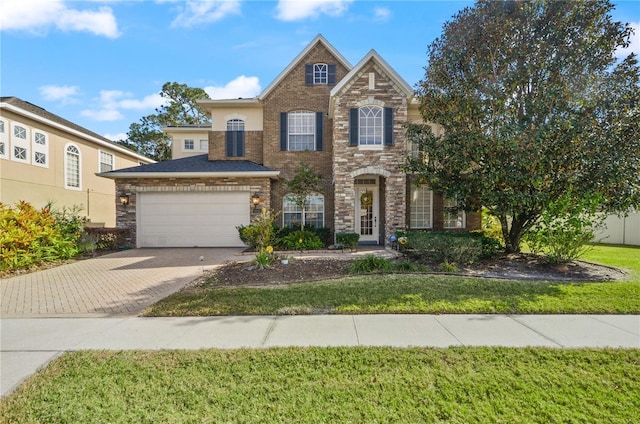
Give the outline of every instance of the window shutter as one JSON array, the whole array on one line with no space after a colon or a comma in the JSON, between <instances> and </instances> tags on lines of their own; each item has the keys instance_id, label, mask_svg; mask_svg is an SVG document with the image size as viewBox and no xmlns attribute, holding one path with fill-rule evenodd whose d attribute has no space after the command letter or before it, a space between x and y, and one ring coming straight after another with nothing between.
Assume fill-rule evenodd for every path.
<instances>
[{"instance_id":1,"label":"window shutter","mask_svg":"<svg viewBox=\"0 0 640 424\"><path fill-rule=\"evenodd\" d=\"M358 128L359 108L351 108L349 115L349 146L358 146Z\"/></svg>"},{"instance_id":2,"label":"window shutter","mask_svg":"<svg viewBox=\"0 0 640 424\"><path fill-rule=\"evenodd\" d=\"M244 157L245 155L245 132L243 131L235 131L236 135L236 142L237 156L240 157Z\"/></svg>"},{"instance_id":3,"label":"window shutter","mask_svg":"<svg viewBox=\"0 0 640 424\"><path fill-rule=\"evenodd\" d=\"M285 112L281 112L280 115L280 150L282 151L286 151L287 149L288 122L287 117L287 113Z\"/></svg>"},{"instance_id":4,"label":"window shutter","mask_svg":"<svg viewBox=\"0 0 640 424\"><path fill-rule=\"evenodd\" d=\"M323 125L324 121L324 113L322 112L316 112L316 145L315 147L316 151L322 151L323 149L323 137L324 129Z\"/></svg>"},{"instance_id":5,"label":"window shutter","mask_svg":"<svg viewBox=\"0 0 640 424\"><path fill-rule=\"evenodd\" d=\"M232 157L233 155L233 131L227 131L225 132L225 136L226 156L228 157Z\"/></svg>"},{"instance_id":6,"label":"window shutter","mask_svg":"<svg viewBox=\"0 0 640 424\"><path fill-rule=\"evenodd\" d=\"M305 85L313 85L313 64L305 64Z\"/></svg>"},{"instance_id":7,"label":"window shutter","mask_svg":"<svg viewBox=\"0 0 640 424\"><path fill-rule=\"evenodd\" d=\"M394 144L393 135L393 108L384 108L384 145L388 146L392 146Z\"/></svg>"},{"instance_id":8,"label":"window shutter","mask_svg":"<svg viewBox=\"0 0 640 424\"><path fill-rule=\"evenodd\" d=\"M328 64L328 85L336 85L336 64Z\"/></svg>"}]
</instances>

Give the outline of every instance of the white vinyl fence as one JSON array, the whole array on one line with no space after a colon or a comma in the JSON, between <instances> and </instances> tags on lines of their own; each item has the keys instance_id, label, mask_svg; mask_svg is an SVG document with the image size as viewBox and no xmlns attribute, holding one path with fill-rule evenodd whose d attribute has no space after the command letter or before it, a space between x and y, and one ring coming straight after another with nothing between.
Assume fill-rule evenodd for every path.
<instances>
[{"instance_id":1,"label":"white vinyl fence","mask_svg":"<svg viewBox=\"0 0 640 424\"><path fill-rule=\"evenodd\" d=\"M602 231L597 233L594 241L598 243L632 245L640 246L640 211L630 211L626 217L619 217L615 215L609 215L605 221L606 228Z\"/></svg>"}]
</instances>

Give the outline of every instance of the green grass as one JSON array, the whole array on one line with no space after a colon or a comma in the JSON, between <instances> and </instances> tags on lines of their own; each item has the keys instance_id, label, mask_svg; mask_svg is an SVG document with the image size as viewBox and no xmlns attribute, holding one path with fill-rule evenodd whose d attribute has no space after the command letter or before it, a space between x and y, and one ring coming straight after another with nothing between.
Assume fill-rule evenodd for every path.
<instances>
[{"instance_id":1,"label":"green grass","mask_svg":"<svg viewBox=\"0 0 640 424\"><path fill-rule=\"evenodd\" d=\"M640 403L640 350L576 350L488 348L410 349L382 348L278 348L269 350L199 351L78 352L63 355L5 399L0 404L0 421L4 423L298 423L415 423L419 422L474 423L500 422L517 423L603 422L620 423L636 422Z\"/></svg>"},{"instance_id":2,"label":"green grass","mask_svg":"<svg viewBox=\"0 0 640 424\"><path fill-rule=\"evenodd\" d=\"M640 312L640 248L605 246L594 246L593 250L583 259L622 268L630 274L626 281L606 282L565 282L505 280L436 275L399 274L354 276L332 281L263 288L213 288L193 293L177 293L162 300L145 311L145 316L197 316L222 315L340 313L445 313L574 314L628 314Z\"/></svg>"}]
</instances>

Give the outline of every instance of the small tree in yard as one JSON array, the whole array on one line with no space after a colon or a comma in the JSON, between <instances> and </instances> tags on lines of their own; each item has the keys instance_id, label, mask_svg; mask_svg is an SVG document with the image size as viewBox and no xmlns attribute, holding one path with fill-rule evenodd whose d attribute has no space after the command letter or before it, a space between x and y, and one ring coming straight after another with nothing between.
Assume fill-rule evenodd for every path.
<instances>
[{"instance_id":1,"label":"small tree in yard","mask_svg":"<svg viewBox=\"0 0 640 424\"><path fill-rule=\"evenodd\" d=\"M612 4L606 0L546 1L496 1L482 0L460 12L444 26L443 34L429 46L429 62L424 79L418 85L421 115L430 125L409 125L408 136L423 154L408 159L407 170L415 174L418 181L459 200L465 210L477 210L484 206L499 219L507 252L518 252L524 235L556 201L565 199L574 205L582 205L585 199L603 199L598 206L601 212L623 212L640 204L640 70L634 53L616 63L615 53L618 48L628 46L631 27L611 20ZM432 125L442 130L435 133Z\"/></svg>"},{"instance_id":2,"label":"small tree in yard","mask_svg":"<svg viewBox=\"0 0 640 424\"><path fill-rule=\"evenodd\" d=\"M310 195L316 192L322 192L322 185L323 181L322 177L313 171L309 165L301 161L295 175L291 180L285 180L285 184L288 190L287 196L301 209L301 229L304 229L306 223L305 221L306 209Z\"/></svg>"}]
</instances>

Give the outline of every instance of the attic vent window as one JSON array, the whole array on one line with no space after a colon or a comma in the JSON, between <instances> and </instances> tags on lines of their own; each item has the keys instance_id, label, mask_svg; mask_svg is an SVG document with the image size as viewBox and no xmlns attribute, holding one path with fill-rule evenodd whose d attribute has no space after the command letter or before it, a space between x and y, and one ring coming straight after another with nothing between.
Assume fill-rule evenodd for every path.
<instances>
[{"instance_id":1,"label":"attic vent window","mask_svg":"<svg viewBox=\"0 0 640 424\"><path fill-rule=\"evenodd\" d=\"M314 64L314 84L327 84L327 65L325 64Z\"/></svg>"}]
</instances>

